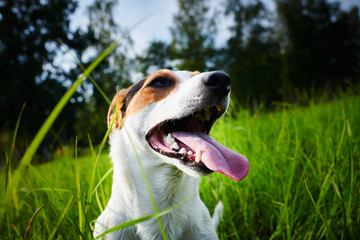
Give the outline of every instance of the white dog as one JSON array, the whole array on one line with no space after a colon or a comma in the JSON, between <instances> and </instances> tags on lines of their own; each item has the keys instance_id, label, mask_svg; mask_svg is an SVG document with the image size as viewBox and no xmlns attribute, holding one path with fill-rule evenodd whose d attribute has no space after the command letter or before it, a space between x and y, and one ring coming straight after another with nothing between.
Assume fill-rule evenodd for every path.
<instances>
[{"instance_id":1,"label":"white dog","mask_svg":"<svg viewBox=\"0 0 360 240\"><path fill-rule=\"evenodd\" d=\"M108 125L114 122L110 135L111 157L114 165L113 176L112 194L107 206L95 223L94 237L119 224L153 213L154 209L149 194L138 160L140 159L151 189L157 207L159 211L167 209L186 199L190 200L161 218L162 223L168 239L217 239L216 229L222 214L222 204L217 205L212 219L199 194L199 177L209 174L215 171L222 173L235 180L239 181L247 175L249 164L245 157L223 146L208 136L211 128L215 121L223 115L229 105L230 79L225 73L219 71L202 73L196 72L161 70L138 82L129 88L120 90L115 96L109 109L108 118ZM163 239L157 219L151 219L106 235L105 239Z\"/></svg>"}]
</instances>

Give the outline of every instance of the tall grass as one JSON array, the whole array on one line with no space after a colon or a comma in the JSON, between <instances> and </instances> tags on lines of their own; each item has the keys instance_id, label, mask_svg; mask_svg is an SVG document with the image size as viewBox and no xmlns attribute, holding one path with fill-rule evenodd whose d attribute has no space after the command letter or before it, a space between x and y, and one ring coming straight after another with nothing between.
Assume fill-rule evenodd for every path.
<instances>
[{"instance_id":1,"label":"tall grass","mask_svg":"<svg viewBox=\"0 0 360 240\"><path fill-rule=\"evenodd\" d=\"M294 106L288 109L267 114L260 112L251 117L246 110L239 114L234 118L227 118L219 122L214 128L213 136L221 142L247 156L250 162L250 169L249 174L241 183L236 183L219 174L214 174L210 177L202 179L202 187L201 196L211 209L220 198L224 201L225 211L225 218L219 229L221 239L359 239L360 235L360 178L359 164L360 118L360 97L354 96L342 95L341 99L333 102L321 102L316 105L312 104L306 108Z\"/></svg>"},{"instance_id":2,"label":"tall grass","mask_svg":"<svg viewBox=\"0 0 360 240\"><path fill-rule=\"evenodd\" d=\"M226 116L213 127L212 136L225 145L247 156L250 162L250 173L242 182L236 182L218 173L202 178L200 191L201 197L211 212L219 200L223 201L225 208L224 216L218 229L220 239L356 239L360 237L359 157L360 125L360 97L349 94L343 94L340 99L332 102L321 102L308 107L288 106L273 113L258 112L252 115L246 109L233 117ZM77 156L76 143L66 151L64 156L59 155L55 161L37 166L28 165L21 176L17 187L12 189L10 201L0 200L4 216L1 221L0 232L0 239L15 239L19 238L36 239L62 238L67 239L90 239L92 234L91 225L106 205L111 193L111 166L107 151L94 156L96 149L91 149L83 156ZM124 227L154 217L159 217L169 211L155 213L118 227ZM92 177L96 186L92 188L96 200L89 203L87 196ZM1 181L5 180L6 174L5 168L1 173ZM93 178L91 174L96 161L97 165ZM1 188L1 196L5 195L5 188Z\"/></svg>"}]
</instances>

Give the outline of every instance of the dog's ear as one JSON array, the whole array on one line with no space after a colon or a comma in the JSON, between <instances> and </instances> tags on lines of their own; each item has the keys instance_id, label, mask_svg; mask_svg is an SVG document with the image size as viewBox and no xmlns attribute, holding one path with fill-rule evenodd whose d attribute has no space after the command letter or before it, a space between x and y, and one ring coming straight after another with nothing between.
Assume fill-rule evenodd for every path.
<instances>
[{"instance_id":1,"label":"dog's ear","mask_svg":"<svg viewBox=\"0 0 360 240\"><path fill-rule=\"evenodd\" d=\"M122 120L123 115L122 111L122 107L124 104L124 99L126 96L129 90L127 87L126 89L122 89L116 93L109 108L107 117L107 121L108 129L111 125L111 123L114 117L116 117L116 118L112 127L113 129L116 128L121 128L123 124L123 118ZM116 115L114 111L116 111L117 114Z\"/></svg>"}]
</instances>

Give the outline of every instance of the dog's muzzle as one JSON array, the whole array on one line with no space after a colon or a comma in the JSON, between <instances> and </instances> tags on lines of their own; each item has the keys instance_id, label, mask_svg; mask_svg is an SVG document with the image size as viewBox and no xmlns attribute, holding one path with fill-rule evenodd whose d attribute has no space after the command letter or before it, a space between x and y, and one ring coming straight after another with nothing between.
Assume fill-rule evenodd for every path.
<instances>
[{"instance_id":1,"label":"dog's muzzle","mask_svg":"<svg viewBox=\"0 0 360 240\"><path fill-rule=\"evenodd\" d=\"M146 140L154 151L178 161L182 164L204 175L214 171L219 172L237 181L239 181L247 175L249 167L249 163L244 156L229 149L217 142L208 135L215 121L223 115L225 111L224 99L229 95L230 89L230 79L228 75L219 71L215 71L204 76L201 80L204 86L204 91L208 91L209 101L205 101L200 104L201 108L196 110L189 115L176 119L169 119L158 124L149 131L146 136ZM218 104L222 101L222 105Z\"/></svg>"}]
</instances>

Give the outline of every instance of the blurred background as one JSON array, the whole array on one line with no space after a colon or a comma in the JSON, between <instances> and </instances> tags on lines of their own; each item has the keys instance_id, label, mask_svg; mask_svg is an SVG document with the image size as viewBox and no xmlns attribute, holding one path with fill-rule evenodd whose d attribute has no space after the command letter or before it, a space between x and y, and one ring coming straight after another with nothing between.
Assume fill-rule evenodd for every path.
<instances>
[{"instance_id":1,"label":"blurred background","mask_svg":"<svg viewBox=\"0 0 360 240\"><path fill-rule=\"evenodd\" d=\"M261 107L271 112L279 103L306 104L305 95L315 99L318 93L326 94L329 98L339 90L350 88L357 92L360 75L360 0L326 0L169 0L165 1L129 0L88 0L84 1L66 0L1 0L0 5L0 149L2 153L10 147L15 126L22 108L25 104L14 153L19 161L36 133L58 101L82 72L74 57L80 60L85 67L93 61L114 41L121 38L119 47L90 74L110 100L118 88L126 87L157 69L166 68L177 70L197 70L202 71L223 70L232 77L232 111L239 111L244 108L254 111ZM79 145L88 145L90 139L95 144L101 141L106 130L106 118L108 104L90 80L86 80L77 91L58 118L39 149L37 161L49 161L52 153L65 151L64 147L72 144L77 135ZM3 154L0 154L1 161L0 168L4 163ZM145 18L140 25L135 24Z\"/></svg>"}]
</instances>

